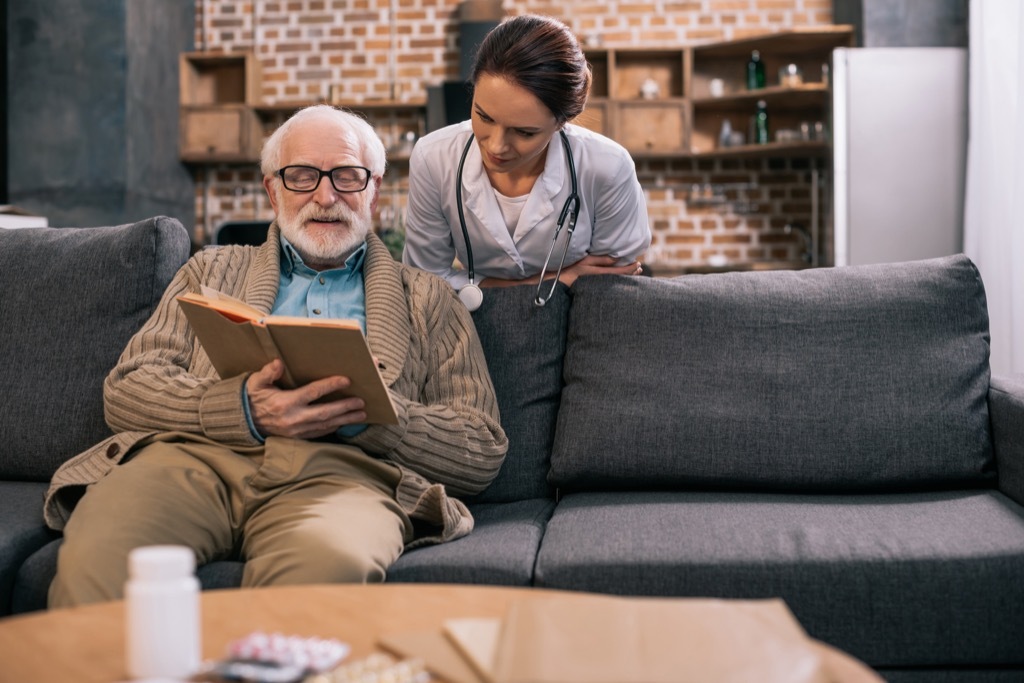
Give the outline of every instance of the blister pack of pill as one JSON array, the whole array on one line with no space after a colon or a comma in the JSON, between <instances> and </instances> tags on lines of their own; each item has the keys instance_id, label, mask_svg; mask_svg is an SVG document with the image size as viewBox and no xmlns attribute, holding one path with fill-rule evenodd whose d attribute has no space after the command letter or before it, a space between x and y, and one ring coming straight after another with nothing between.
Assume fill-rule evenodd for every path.
<instances>
[{"instance_id":1,"label":"blister pack of pill","mask_svg":"<svg viewBox=\"0 0 1024 683\"><path fill-rule=\"evenodd\" d=\"M349 653L350 647L345 643L331 639L309 638L272 633L255 632L228 644L226 658L208 663L202 674L208 681L211 676L228 681L243 681L247 683L297 683L310 676L328 672L336 668Z\"/></svg>"}]
</instances>

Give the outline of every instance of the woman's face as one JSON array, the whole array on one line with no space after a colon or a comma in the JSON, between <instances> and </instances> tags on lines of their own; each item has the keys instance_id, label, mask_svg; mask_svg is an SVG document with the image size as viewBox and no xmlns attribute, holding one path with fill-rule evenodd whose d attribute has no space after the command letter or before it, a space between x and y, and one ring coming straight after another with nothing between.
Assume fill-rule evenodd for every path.
<instances>
[{"instance_id":1,"label":"woman's face","mask_svg":"<svg viewBox=\"0 0 1024 683\"><path fill-rule=\"evenodd\" d=\"M531 174L542 170L547 147L552 137L561 127L550 110L531 92L499 76L482 74L475 83L471 117L473 132L479 146L485 168L491 173Z\"/></svg>"}]
</instances>

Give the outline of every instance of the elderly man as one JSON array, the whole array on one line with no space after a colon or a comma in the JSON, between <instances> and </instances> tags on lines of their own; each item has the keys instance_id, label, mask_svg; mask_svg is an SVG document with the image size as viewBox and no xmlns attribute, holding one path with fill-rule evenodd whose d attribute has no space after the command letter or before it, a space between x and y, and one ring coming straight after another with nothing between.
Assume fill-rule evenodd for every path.
<instances>
[{"instance_id":1,"label":"elderly man","mask_svg":"<svg viewBox=\"0 0 1024 683\"><path fill-rule=\"evenodd\" d=\"M456 496L481 492L494 478L508 449L481 346L464 306L443 279L397 264L370 228L385 165L384 147L364 120L326 105L301 109L267 140L261 157L264 183L277 219L260 247L232 246L198 252L177 274L152 317L132 339L104 385L106 417L116 435L70 460L55 475L45 504L48 524L65 532L49 600L55 607L119 598L126 580L128 551L140 545L179 544L194 548L199 564L234 556L245 559L244 585L384 581L386 571L408 544L451 540L471 532L473 519ZM293 390L277 388L282 369L278 360L249 375L219 378L177 304L175 297L203 286L215 288L269 313L356 319L362 324L398 413L398 425L365 425L362 399L352 398L323 403L316 400L349 384L347 377L327 378Z\"/></svg>"}]
</instances>

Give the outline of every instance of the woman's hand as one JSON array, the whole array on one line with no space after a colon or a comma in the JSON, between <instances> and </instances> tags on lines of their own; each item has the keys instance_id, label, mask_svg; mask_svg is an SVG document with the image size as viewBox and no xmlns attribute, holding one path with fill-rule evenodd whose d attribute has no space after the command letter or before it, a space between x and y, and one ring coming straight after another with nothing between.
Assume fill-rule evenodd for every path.
<instances>
[{"instance_id":1,"label":"woman's hand","mask_svg":"<svg viewBox=\"0 0 1024 683\"><path fill-rule=\"evenodd\" d=\"M618 274L623 275L639 275L643 269L639 261L634 261L628 264L620 266L615 265L617 260L607 255L587 255L579 261L563 269L559 279L564 285L571 286L579 276L584 275ZM549 276L554 274L549 272Z\"/></svg>"},{"instance_id":2,"label":"woman's hand","mask_svg":"<svg viewBox=\"0 0 1024 683\"><path fill-rule=\"evenodd\" d=\"M609 256L588 255L571 265L564 267L559 277L559 281L570 287L580 275L601 274L641 275L642 271L642 264L638 261L634 261L626 265L620 266L615 265L617 259ZM517 280L494 278L486 278L479 282L479 287L503 287L525 285L537 285L540 281L540 277L536 275L529 278ZM555 271L548 271L543 280L549 280L555 277Z\"/></svg>"}]
</instances>

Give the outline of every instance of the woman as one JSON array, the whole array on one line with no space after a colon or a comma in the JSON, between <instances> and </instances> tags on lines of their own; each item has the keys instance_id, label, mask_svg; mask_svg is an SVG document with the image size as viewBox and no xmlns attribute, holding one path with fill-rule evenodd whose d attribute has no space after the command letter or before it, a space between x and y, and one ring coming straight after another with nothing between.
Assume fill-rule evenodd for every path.
<instances>
[{"instance_id":1,"label":"woman","mask_svg":"<svg viewBox=\"0 0 1024 683\"><path fill-rule=\"evenodd\" d=\"M538 303L544 304L556 285L541 282L554 277L569 286L582 274L639 274L638 256L648 248L651 239L644 198L631 157L618 143L568 122L583 111L591 83L590 69L576 39L566 26L550 18L526 15L505 21L484 37L470 76L473 94L470 120L428 134L417 143L411 156L405 263L443 276L473 311L483 297L478 287L538 284Z\"/></svg>"}]
</instances>

